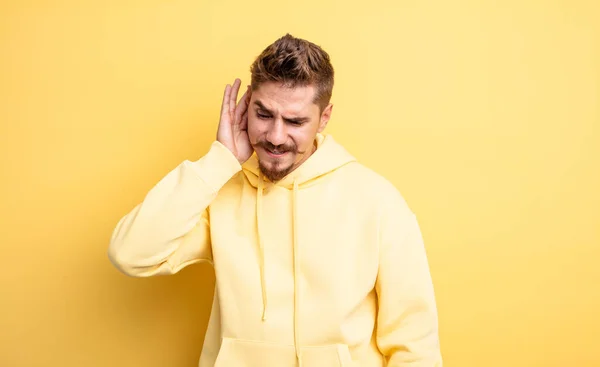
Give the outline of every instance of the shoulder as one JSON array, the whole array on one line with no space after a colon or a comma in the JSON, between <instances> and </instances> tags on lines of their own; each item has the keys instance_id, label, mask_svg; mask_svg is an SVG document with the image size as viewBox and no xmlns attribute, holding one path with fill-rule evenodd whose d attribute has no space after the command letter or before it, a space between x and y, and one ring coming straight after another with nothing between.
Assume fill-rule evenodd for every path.
<instances>
[{"instance_id":1,"label":"shoulder","mask_svg":"<svg viewBox=\"0 0 600 367\"><path fill-rule=\"evenodd\" d=\"M341 168L342 172L340 172L342 179L346 181L356 193L369 199L372 203L378 207L379 211L387 211L391 209L396 212L406 212L410 214L411 210L406 200L398 186L380 173L357 161L356 161Z\"/></svg>"}]
</instances>

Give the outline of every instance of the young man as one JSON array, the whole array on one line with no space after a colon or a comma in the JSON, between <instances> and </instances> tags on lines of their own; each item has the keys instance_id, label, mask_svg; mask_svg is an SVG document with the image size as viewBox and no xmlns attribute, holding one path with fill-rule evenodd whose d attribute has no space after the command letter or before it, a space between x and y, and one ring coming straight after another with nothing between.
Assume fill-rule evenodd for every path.
<instances>
[{"instance_id":1,"label":"young man","mask_svg":"<svg viewBox=\"0 0 600 367\"><path fill-rule=\"evenodd\" d=\"M237 104L240 79L225 88L217 136L206 155L195 161L184 161L151 189L144 200L120 220L114 231L109 248L109 258L119 270L131 276L144 277L176 273L186 266L206 260L215 267L216 289L211 316L200 361L200 367L339 366L379 366L441 367L442 363L439 347L436 304L424 246L417 220L395 187L385 179L362 165L329 135L322 134L332 113L331 98L334 72L327 53L314 44L288 34L266 48L251 66L252 82Z\"/></svg>"}]
</instances>

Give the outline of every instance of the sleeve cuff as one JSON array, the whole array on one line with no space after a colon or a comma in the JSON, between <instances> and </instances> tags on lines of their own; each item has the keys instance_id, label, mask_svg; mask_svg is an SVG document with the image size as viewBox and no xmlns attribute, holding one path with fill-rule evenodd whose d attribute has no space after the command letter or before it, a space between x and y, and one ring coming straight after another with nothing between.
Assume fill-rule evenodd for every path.
<instances>
[{"instance_id":1,"label":"sleeve cuff","mask_svg":"<svg viewBox=\"0 0 600 367\"><path fill-rule=\"evenodd\" d=\"M214 141L211 145L208 153L196 161L188 163L201 179L215 191L219 190L237 173L241 171L242 167L237 159L230 150L218 141Z\"/></svg>"}]
</instances>

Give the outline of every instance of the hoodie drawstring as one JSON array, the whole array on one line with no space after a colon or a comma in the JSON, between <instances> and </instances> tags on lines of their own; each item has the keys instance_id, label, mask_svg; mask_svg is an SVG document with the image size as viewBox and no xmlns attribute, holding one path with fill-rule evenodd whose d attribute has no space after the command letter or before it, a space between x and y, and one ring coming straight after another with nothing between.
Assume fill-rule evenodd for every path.
<instances>
[{"instance_id":1,"label":"hoodie drawstring","mask_svg":"<svg viewBox=\"0 0 600 367\"><path fill-rule=\"evenodd\" d=\"M299 348L299 326L298 317L300 290L298 284L298 275L297 273L299 269L298 264L299 254L298 237L297 214L297 200L298 184L297 180L294 180L293 185L292 211L293 231L293 241L294 283L294 333L296 357L299 367L302 367L302 360Z\"/></svg>"},{"instance_id":2,"label":"hoodie drawstring","mask_svg":"<svg viewBox=\"0 0 600 367\"><path fill-rule=\"evenodd\" d=\"M298 183L296 179L293 183L292 209L293 253L294 297L294 341L296 357L299 367L302 367L302 360L299 345L299 330L298 311L300 302L299 299L299 289L297 273L299 269L298 265L299 251L298 245L297 206L297 201ZM265 276L265 257L264 244L261 236L262 230L261 224L262 206L262 201L264 186L262 173L259 173L257 192L256 212L257 224L257 231L259 246L259 259L260 273L263 307L262 319L264 322L267 318L267 294Z\"/></svg>"},{"instance_id":3,"label":"hoodie drawstring","mask_svg":"<svg viewBox=\"0 0 600 367\"><path fill-rule=\"evenodd\" d=\"M267 318L267 297L265 277L265 267L264 244L261 235L262 195L263 197L263 178L262 173L259 173L257 198L256 207L257 233L259 245L259 259L260 275L262 295L263 305L262 321L265 321Z\"/></svg>"}]
</instances>

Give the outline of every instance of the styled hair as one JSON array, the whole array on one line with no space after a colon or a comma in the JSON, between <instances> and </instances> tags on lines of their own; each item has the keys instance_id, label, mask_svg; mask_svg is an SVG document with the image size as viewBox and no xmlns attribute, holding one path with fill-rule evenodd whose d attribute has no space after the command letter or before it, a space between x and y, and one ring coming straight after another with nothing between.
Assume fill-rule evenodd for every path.
<instances>
[{"instance_id":1,"label":"styled hair","mask_svg":"<svg viewBox=\"0 0 600 367\"><path fill-rule=\"evenodd\" d=\"M328 54L320 47L308 41L294 37L288 33L264 49L251 66L251 86L254 91L264 82L276 82L290 88L313 85L316 90L314 102L320 106L321 112L328 105L331 98L334 81L334 70Z\"/></svg>"}]
</instances>

